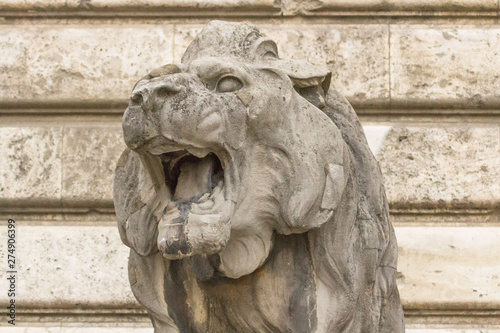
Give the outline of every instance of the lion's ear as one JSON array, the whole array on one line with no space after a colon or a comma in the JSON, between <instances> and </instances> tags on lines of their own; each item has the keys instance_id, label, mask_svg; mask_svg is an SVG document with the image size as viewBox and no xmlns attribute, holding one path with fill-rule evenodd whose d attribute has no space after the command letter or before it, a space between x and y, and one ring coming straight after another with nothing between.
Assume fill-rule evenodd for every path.
<instances>
[{"instance_id":1,"label":"lion's ear","mask_svg":"<svg viewBox=\"0 0 500 333\"><path fill-rule=\"evenodd\" d=\"M325 94L321 86L315 85L311 86L308 86L303 88L297 87L299 86L294 86L295 90L305 99L312 104L318 108L322 110L324 109L326 105L325 98Z\"/></svg>"},{"instance_id":2,"label":"lion's ear","mask_svg":"<svg viewBox=\"0 0 500 333\"><path fill-rule=\"evenodd\" d=\"M302 60L267 59L266 64L272 67L282 70L291 80L295 89L298 93L312 104L321 109L325 108L325 97L330 86L331 78L331 72L313 65L306 61Z\"/></svg>"},{"instance_id":3,"label":"lion's ear","mask_svg":"<svg viewBox=\"0 0 500 333\"><path fill-rule=\"evenodd\" d=\"M304 60L274 59L269 59L266 64L284 71L289 76L296 86L301 88L313 86L320 86L326 95L329 88L331 79L331 73L329 70L318 67Z\"/></svg>"}]
</instances>

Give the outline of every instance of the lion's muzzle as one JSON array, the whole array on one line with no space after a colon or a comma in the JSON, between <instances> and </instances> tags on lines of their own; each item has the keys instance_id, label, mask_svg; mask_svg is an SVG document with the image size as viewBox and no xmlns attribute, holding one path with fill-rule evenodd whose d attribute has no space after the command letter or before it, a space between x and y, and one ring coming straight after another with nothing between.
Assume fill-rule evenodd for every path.
<instances>
[{"instance_id":1,"label":"lion's muzzle","mask_svg":"<svg viewBox=\"0 0 500 333\"><path fill-rule=\"evenodd\" d=\"M157 246L161 253L168 259L178 259L197 254L208 255L220 252L225 246L229 238L230 228L229 223L230 205L226 199L224 163L219 157L224 155L223 149L218 141L218 133L221 123L217 103L208 95L199 93L201 84L195 75L185 73L176 73L143 79L135 87L128 107L123 118L123 128L126 145L131 149L143 154L153 156L147 160L157 165L150 170L161 170L161 175L151 175L168 190L170 197L167 206L157 208L158 230Z\"/></svg>"}]
</instances>

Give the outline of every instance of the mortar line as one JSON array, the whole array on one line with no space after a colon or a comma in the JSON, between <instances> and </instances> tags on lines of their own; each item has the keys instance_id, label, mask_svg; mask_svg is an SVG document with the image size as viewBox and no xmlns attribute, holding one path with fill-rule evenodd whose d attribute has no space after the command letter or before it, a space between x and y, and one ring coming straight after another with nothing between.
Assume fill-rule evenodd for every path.
<instances>
[{"instance_id":1,"label":"mortar line","mask_svg":"<svg viewBox=\"0 0 500 333\"><path fill-rule=\"evenodd\" d=\"M63 189L64 169L64 141L66 124L62 124L61 129L61 152L60 161L61 165L60 180L60 194L59 192L60 198L59 197L60 203L61 207L63 204Z\"/></svg>"},{"instance_id":2,"label":"mortar line","mask_svg":"<svg viewBox=\"0 0 500 333\"><path fill-rule=\"evenodd\" d=\"M353 106L363 125L374 124L382 125L385 124L405 124L410 123L416 126L432 126L439 122L441 126L452 126L497 127L500 123L500 109L472 110L432 109L410 109L406 108L381 110ZM20 112L16 114L12 113L2 114L0 109L0 128L9 127L56 127L61 128L62 123L67 128L107 128L115 130L121 128L122 113L117 112L104 115L95 113L81 114L72 114L68 112L61 113L48 111L43 113Z\"/></svg>"},{"instance_id":3,"label":"mortar line","mask_svg":"<svg viewBox=\"0 0 500 333\"><path fill-rule=\"evenodd\" d=\"M175 63L175 52L176 46L175 41L176 29L177 23L173 23L172 40L172 64Z\"/></svg>"},{"instance_id":4,"label":"mortar line","mask_svg":"<svg viewBox=\"0 0 500 333\"><path fill-rule=\"evenodd\" d=\"M387 26L388 30L388 70L389 88L388 86L389 92L389 105L392 105L392 77L391 58L391 26L390 22Z\"/></svg>"}]
</instances>

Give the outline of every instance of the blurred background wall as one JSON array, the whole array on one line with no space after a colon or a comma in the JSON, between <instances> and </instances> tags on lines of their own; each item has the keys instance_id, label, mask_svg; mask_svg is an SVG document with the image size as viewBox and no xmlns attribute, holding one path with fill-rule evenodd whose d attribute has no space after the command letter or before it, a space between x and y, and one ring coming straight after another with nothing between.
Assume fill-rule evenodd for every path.
<instances>
[{"instance_id":1,"label":"blurred background wall","mask_svg":"<svg viewBox=\"0 0 500 333\"><path fill-rule=\"evenodd\" d=\"M499 0L217 0L211 2L186 0L0 0L0 229L0 306L7 314L6 245L7 218L15 218L17 225L17 313L15 329L7 324L7 315L0 318L0 332L152 332L148 317L132 297L126 273L128 250L120 241L113 212L112 185L114 166L123 148L120 121L134 83L156 66L179 61L186 47L200 29L213 18L253 22L278 43L282 58L307 59L332 70L334 86L352 103L362 121L371 147L383 169L392 218L399 242L398 281L406 315L408 333L500 332L500 35Z\"/></svg>"}]
</instances>

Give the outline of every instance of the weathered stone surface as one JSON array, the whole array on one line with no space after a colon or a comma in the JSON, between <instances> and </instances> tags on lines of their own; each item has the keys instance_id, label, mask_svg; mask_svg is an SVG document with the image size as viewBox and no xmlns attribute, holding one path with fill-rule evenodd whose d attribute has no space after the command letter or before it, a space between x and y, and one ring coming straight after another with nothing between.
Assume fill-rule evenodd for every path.
<instances>
[{"instance_id":1,"label":"weathered stone surface","mask_svg":"<svg viewBox=\"0 0 500 333\"><path fill-rule=\"evenodd\" d=\"M183 55L186 49L189 45L203 28L203 25L195 24L178 24L174 29L174 40L173 63L180 63Z\"/></svg>"},{"instance_id":2,"label":"weathered stone surface","mask_svg":"<svg viewBox=\"0 0 500 333\"><path fill-rule=\"evenodd\" d=\"M53 326L45 327L21 327L9 328L9 330L4 332L15 333L116 333L121 332L130 333L153 333L153 328L135 328L123 327L115 328L87 325L84 327L76 327L72 326L68 327L51 327ZM500 333L500 329L486 329L482 328L470 329L448 328L441 328L433 329L419 328L411 329L406 329L406 333Z\"/></svg>"},{"instance_id":3,"label":"weathered stone surface","mask_svg":"<svg viewBox=\"0 0 500 333\"><path fill-rule=\"evenodd\" d=\"M17 224L16 229L16 236L17 244L16 248L17 268L18 272L16 302L26 308L39 308L94 307L101 306L110 308L138 306L131 293L128 284L126 259L129 251L126 247L120 246L120 239L115 226L99 226L95 225L83 226L55 226L45 225L37 226L21 225ZM5 262L7 238L7 232L0 232L0 250ZM6 270L0 270L0 286L3 290L7 290ZM7 301L7 293L1 293L0 302L3 306Z\"/></svg>"},{"instance_id":4,"label":"weathered stone surface","mask_svg":"<svg viewBox=\"0 0 500 333\"><path fill-rule=\"evenodd\" d=\"M417 28L413 26L391 26L391 94L392 102L401 105L432 105L436 104L475 108L493 105L499 106L500 100L500 76L492 69L500 66L499 48L500 42L500 29L491 28L487 29L474 27L453 29Z\"/></svg>"},{"instance_id":5,"label":"weathered stone surface","mask_svg":"<svg viewBox=\"0 0 500 333\"><path fill-rule=\"evenodd\" d=\"M61 10L65 8L66 0L0 0L0 9L5 10L14 10L33 11L40 10L57 9Z\"/></svg>"},{"instance_id":6,"label":"weathered stone surface","mask_svg":"<svg viewBox=\"0 0 500 333\"><path fill-rule=\"evenodd\" d=\"M63 145L62 194L62 198L65 205L74 206L74 205L87 207L91 206L109 205L112 199L112 193L113 171L120 154L124 147L121 127L117 126L109 127L90 127L70 127L64 128Z\"/></svg>"},{"instance_id":7,"label":"weathered stone surface","mask_svg":"<svg viewBox=\"0 0 500 333\"><path fill-rule=\"evenodd\" d=\"M52 307L74 306L78 303L87 306L96 306L96 304L110 304L115 307L136 305L127 287L126 266L127 250L119 245L118 237L113 227L41 226L37 227L21 226L18 234L20 274L23 278L19 280L19 299L26 305L34 304ZM473 305L476 309L496 307L500 305L498 260L500 233L496 228L473 228L397 227L396 232L399 243L399 270L402 274L398 280L403 302L406 307L427 309L449 307L466 308ZM447 331L422 330L421 333L459 333L463 330ZM5 253L5 232L0 238L0 250ZM5 290L4 272L0 273L0 287ZM97 249L109 249L107 254ZM5 302L5 295L1 295L1 303ZM480 331L469 330L464 332L475 333ZM412 330L406 332L421 332L417 329ZM67 275L69 270L75 273ZM38 280L38 284L30 283Z\"/></svg>"},{"instance_id":8,"label":"weathered stone surface","mask_svg":"<svg viewBox=\"0 0 500 333\"><path fill-rule=\"evenodd\" d=\"M36 205L44 204L48 202L56 202L60 199L61 191L61 168L62 132L61 128L37 127L0 127L0 151L2 155L2 163L0 163L0 207L7 202L11 204L18 203Z\"/></svg>"},{"instance_id":9,"label":"weathered stone surface","mask_svg":"<svg viewBox=\"0 0 500 333\"><path fill-rule=\"evenodd\" d=\"M498 4L496 0L446 0L442 1L422 0L356 0L352 1L332 0L322 0L320 6L314 1L305 1L309 6L309 10L320 11L325 9L330 10L352 10L387 11L473 11L489 11L496 12ZM285 0L285 3L290 2L300 2L296 0Z\"/></svg>"},{"instance_id":10,"label":"weathered stone surface","mask_svg":"<svg viewBox=\"0 0 500 333\"><path fill-rule=\"evenodd\" d=\"M377 157L380 150L382 148L387 135L392 127L393 126L377 125L368 125L363 127L363 129L369 146L373 154Z\"/></svg>"},{"instance_id":11,"label":"weathered stone surface","mask_svg":"<svg viewBox=\"0 0 500 333\"><path fill-rule=\"evenodd\" d=\"M67 206L94 207L105 206L110 207L112 203L112 183L114 167L124 147L120 124L105 126L93 126L88 124L80 127L71 126L61 127L0 127L0 132L4 139L0 144L0 149L6 158L0 166L0 185L1 201L5 206L32 207L49 205L53 207Z\"/></svg>"},{"instance_id":12,"label":"weathered stone surface","mask_svg":"<svg viewBox=\"0 0 500 333\"><path fill-rule=\"evenodd\" d=\"M432 127L393 127L388 133L377 156L383 172L389 201L394 208L406 207L421 208L452 208L495 207L500 199L500 132L498 127L450 127L446 128Z\"/></svg>"},{"instance_id":13,"label":"weathered stone surface","mask_svg":"<svg viewBox=\"0 0 500 333\"><path fill-rule=\"evenodd\" d=\"M26 26L21 29L18 27L0 26L0 53L4 55L0 60L0 98L3 103L19 103L23 100L33 100L49 102L64 101L74 103L83 101L116 100L126 100L136 79L153 68L171 61L172 53L173 27L165 24L160 28L127 27L85 27L81 28Z\"/></svg>"},{"instance_id":14,"label":"weathered stone surface","mask_svg":"<svg viewBox=\"0 0 500 333\"><path fill-rule=\"evenodd\" d=\"M120 234L124 243L132 249L129 261L131 287L138 301L147 308L156 332L346 332L404 332L403 312L396 284L397 245L389 214L380 170L365 139L362 128L352 107L331 85L331 72L303 60L277 58L277 44L251 24L214 21L204 28L188 46L179 65L170 64L154 70L135 85L129 105L123 116L124 139L128 147L118 161L114 180L114 200ZM325 42L318 37L318 46Z\"/></svg>"},{"instance_id":15,"label":"weathered stone surface","mask_svg":"<svg viewBox=\"0 0 500 333\"><path fill-rule=\"evenodd\" d=\"M179 11L183 10L196 11L215 9L223 9L231 11L240 10L265 10L269 12L283 11L284 15L307 14L328 11L362 11L373 11L377 12L382 11L449 11L453 12L474 11L488 11L496 15L497 7L497 0L446 0L440 1L418 0L357 0L348 2L340 0L324 0L320 2L311 0L307 1L295 0L284 0L277 2L270 0L255 0L251 1L237 0L221 0L205 2L190 0L172 0L167 2L160 0L96 0L88 1L70 0L66 1L62 0L0 0L0 9L6 10L35 11L57 10L62 12L80 10L84 11L95 10L125 10L134 12L158 10L172 10ZM439 15L439 12L433 14Z\"/></svg>"},{"instance_id":16,"label":"weathered stone surface","mask_svg":"<svg viewBox=\"0 0 500 333\"><path fill-rule=\"evenodd\" d=\"M429 328L418 328L414 329L407 329L406 332L409 333L500 333L500 330L495 328L491 329L479 328L471 329L449 328L439 328L435 329Z\"/></svg>"},{"instance_id":17,"label":"weathered stone surface","mask_svg":"<svg viewBox=\"0 0 500 333\"><path fill-rule=\"evenodd\" d=\"M1 332L14 333L153 333L153 328L140 328L118 327L114 328L110 327L102 327L90 325L85 326L87 327L76 327L72 326L66 327L13 327L5 328L0 326ZM476 333L475 331L470 333ZM445 333L450 333L448 332L442 332ZM493 333L497 333L492 331L491 331Z\"/></svg>"},{"instance_id":18,"label":"weathered stone surface","mask_svg":"<svg viewBox=\"0 0 500 333\"><path fill-rule=\"evenodd\" d=\"M179 11L185 10L196 11L204 11L212 9L231 10L264 10L272 12L280 11L280 9L273 0L254 0L250 1L234 0L221 0L202 2L191 0L169 0L168 2L161 0L90 0L86 1L78 0L0 0L0 10L21 11L45 11L52 10L62 12L87 11L120 10L136 12L145 12L162 10Z\"/></svg>"},{"instance_id":19,"label":"weathered stone surface","mask_svg":"<svg viewBox=\"0 0 500 333\"><path fill-rule=\"evenodd\" d=\"M393 207L424 207L431 208L493 206L499 199L500 168L499 155L499 129L495 127L429 127L379 126L369 125L364 127L369 146L379 160L384 174L389 203ZM3 202L12 205L16 203L23 206L38 205L48 202L60 206L61 194L65 205L90 206L110 205L112 198L112 172L123 147L121 129L118 123L108 127L88 125L79 127L66 126L63 133L62 128L18 127L0 128L5 139L1 144L8 162L1 165L3 175L0 179ZM27 167L31 168L25 175L23 170ZM25 161L18 156L25 156Z\"/></svg>"},{"instance_id":20,"label":"weathered stone surface","mask_svg":"<svg viewBox=\"0 0 500 333\"><path fill-rule=\"evenodd\" d=\"M184 9L194 10L198 11L214 9L229 10L234 10L243 9L248 10L257 9L275 11L280 9L273 0L254 0L250 1L234 0L224 0L206 1L202 2L194 0L170 0L167 2L163 0L93 0L88 5L86 9L91 9L95 10L104 9L139 9L147 11L152 10L171 9L178 11ZM82 7L81 1L77 0L69 0L68 3L69 7Z\"/></svg>"},{"instance_id":21,"label":"weathered stone surface","mask_svg":"<svg viewBox=\"0 0 500 333\"><path fill-rule=\"evenodd\" d=\"M129 290L126 271L128 252L126 248L122 246L114 226L100 226L96 225L82 226L33 226L23 225L18 228L19 262L19 300L26 306L37 305L41 307L75 307L77 303L87 306L96 306L109 304L113 307L138 307ZM492 227L395 227L399 248L398 270L401 274L398 281L403 304L409 308L433 309L447 307L471 309L477 305L478 309L485 308L498 308L500 304L500 272L499 263L500 229ZM0 233L0 253L5 256L6 233ZM6 290L5 269L0 274L0 288ZM3 292L0 296L0 303L5 304L7 295Z\"/></svg>"},{"instance_id":22,"label":"weathered stone surface","mask_svg":"<svg viewBox=\"0 0 500 333\"><path fill-rule=\"evenodd\" d=\"M310 28L329 22L322 27L328 27L333 20L340 21L335 18L326 19L324 15L344 15L340 24L358 23L361 28L368 22L393 24L379 17L398 15L397 22L406 21L411 23L407 26L393 26L393 38L402 39L409 38L410 47L405 52L398 50L400 40L391 44L393 61L392 66L396 79L392 79L395 104L414 106L429 104L437 108L452 104L462 107L474 109L478 107L496 103L491 95L487 96L488 90L493 88L493 93L498 94L497 83L494 78L497 66L496 43L491 32L498 29L493 16L497 16L498 0L445 0L441 1L425 0L357 0L348 1L338 0L307 1L283 0L275 3L284 10L284 18L273 22L276 26L285 29L304 31L310 36L314 37L314 33L309 32ZM58 64L56 55L53 63L43 60L45 68L58 67L71 72L74 62L78 64L87 61L88 72L80 71L86 77L80 80L69 73L63 82L71 82L70 86L63 84L61 88L56 87L57 92L53 91L55 85L47 84L49 101L64 100L72 102L73 96L78 96L77 102L83 98L95 99L120 98L126 99L135 80L152 68L169 61L170 53L163 48L155 57L159 63L151 62L151 67L128 71L129 83L125 83L116 72L110 73L111 61L99 63L100 59L112 56L116 53L97 50L93 52L84 52L83 45L97 37L96 45L104 45L109 42L103 42L103 37L106 33L93 34L101 28L110 28L117 33L109 35L113 40L126 39L135 36L134 29L150 28L154 29L161 28L174 21L182 30L186 23L203 21L214 15L243 15L242 20L254 20L264 21L267 17L279 14L279 9L268 7L271 1L247 1L231 0L211 1L207 4L212 7L198 8L192 7L200 1L182 0L167 1L153 0L109 0L81 0L0 0L0 17L17 11L23 19L18 21L2 20L2 27L15 31L14 40L19 41L24 40L24 28L32 38L38 34L32 31L38 27L55 30L57 35L67 28L75 29L84 33L74 35L76 39L80 38L83 40L75 42L70 39L61 43L71 45L63 51L75 54L74 58L70 55L67 64ZM456 154L447 152L444 144L428 142L431 147L422 157L431 161L431 165L422 162L422 173L428 175L420 187L417 181L408 183L407 179L412 176L405 173L408 164L414 175L418 174L418 169L412 167L407 155L413 153L412 149L418 150L420 146L416 141L403 149L395 148L400 154L389 154L396 165L389 168L393 174L385 180L390 184L387 193L391 202L401 203L405 197L414 193L416 205L411 204L405 207L417 214L422 206L420 196L425 197L425 207L443 206L437 201L431 201L439 198L439 193L428 187L436 184L448 199L457 197L466 199L467 204L458 206L464 208L477 205L476 197L484 198L492 194L491 202L498 199L498 174L495 160L484 156L484 151L475 152L477 147L490 144L489 139L497 143L497 138L489 134L476 141L459 142L462 157L459 161L459 167L454 167L457 161ZM46 128L46 130L57 132L54 143L52 166L53 170L60 169L49 177L42 177L43 181L34 186L38 178L26 179L26 185L22 178L14 176L15 170L19 170L21 164L18 160L11 164L10 150L5 148L8 144L4 141L0 145L3 158L0 175L0 211L4 210L6 200L11 204L17 200L21 207L29 208L37 203L49 201L61 205L61 193L62 151L62 129L55 124L53 129ZM52 48L52 42L56 43L59 39L53 40L42 33L41 38L28 45L25 50L16 51L16 45L9 45L0 37L1 62L8 65L0 65L0 76L2 80L0 91L1 99L0 104L7 102L25 106L25 101L32 99L35 101L44 99L44 83L38 84L38 93L35 97L30 91L35 78L45 75L44 79L59 75L47 74L32 74L23 76L18 74L31 69L25 69L26 66L35 62L39 54L45 52L45 58L58 52L58 48ZM99 178L109 178L108 170L99 161L95 161L104 173L95 172L91 174L87 171L77 175L78 165L72 164L77 170L72 170L78 183L83 185L83 191L73 186L66 187L66 198L79 198L83 200L110 201L110 183L103 185ZM95 318L91 316L82 316L80 325L88 326L88 328L74 327L18 327L14 328L0 327L1 332L37 332L99 332L98 330L108 333L112 331L119 332L127 331L124 327L93 327ZM387 127L364 127L369 145L375 153L384 149L384 144L387 133ZM418 329L410 327L407 332L414 333L500 333L499 329L486 329L484 325L477 325L476 329L459 329L457 324L454 329ZM36 141L35 148L23 147L31 161L35 161L31 170L37 170L33 174L39 174L47 164L35 162L37 154L41 154L47 141L41 133L32 143ZM477 283L473 283L472 278L466 278L471 270L480 271L480 267L468 266L476 263L467 261L469 256L465 249L459 253L463 260L463 273L457 272L457 277L462 280L455 283L464 286L471 282L469 289L474 288ZM440 33L443 29L448 32L452 31L456 26L461 34L465 30L474 31L476 38L444 39ZM412 250L412 258L406 260L404 254L400 256L400 263L407 263L418 266L423 266L426 260L432 260L431 255L420 256ZM429 286L435 288L429 281L436 277L437 273L429 271L427 276L420 276L418 285L426 296L430 293L425 291ZM415 237L420 239L426 235L432 238L439 233L446 234L454 229L435 229L421 233L415 228ZM152 20L148 18L122 18L118 15L149 15L164 15L175 20ZM445 327L446 316L441 318L429 316L429 321L424 324L428 327ZM370 91L371 99L381 87L389 87L384 78L383 84L373 80L372 86L363 88ZM11 101L2 94L12 82L13 86L9 91L19 90L20 99ZM488 261L490 251L486 248L484 256L480 257L481 250L471 249L471 256L479 262ZM449 257L445 257L441 264L435 265L445 267L442 271L447 273L451 281L455 281L452 273L458 266L448 269L446 265ZM18 127L12 127L15 134L33 130L38 133L39 128L26 128L23 119ZM475 110L463 110L466 115L463 119L455 118L456 121L478 121L474 114ZM96 94L91 86L103 85L111 93L104 96ZM478 169L475 160L476 153L480 160L485 160L487 169L493 171L488 173ZM292 45L298 49L291 51L292 57L296 53L298 58L306 58L306 53L302 57L297 50L309 41L301 41ZM355 77L347 78L354 84L361 73L353 62L351 70ZM72 257L74 254L72 246L64 246L62 257ZM389 117L379 118L378 110L374 110L374 121L400 121ZM102 186L97 188L93 199L86 182ZM416 219L412 221L413 225L427 222L426 218L420 215L415 215ZM442 79L451 81L458 92L466 97L454 95L455 88L450 89ZM44 15L53 12L62 19L46 20ZM317 55L313 45L306 50L312 59ZM412 301L410 296L403 291L403 302L409 305ZM373 46L366 42L364 50L368 54L372 53ZM455 214L446 215L447 224L453 224ZM476 223L472 216L464 223L464 217L460 217L461 224ZM303 19L291 17L294 15L320 15L316 17L310 17ZM176 50L179 54L178 62L187 43L183 46L178 46ZM280 34L291 41L297 37L287 38L288 31L278 32L274 36ZM429 31L434 29L434 33L426 34L419 32L413 33L413 29ZM118 54L126 65L126 53L119 50ZM443 125L439 119L433 122L434 130ZM155 53L157 49L148 45L147 54ZM23 53L30 54L27 61L18 65L18 61L23 62ZM26 220L46 218L29 214ZM457 48L460 52L453 62L451 57ZM472 273L482 284L485 277ZM34 20L28 19L32 14L44 17ZM404 236L400 242L401 250L405 252ZM119 30L130 28L124 38ZM145 64L145 54L138 57L142 61L139 66ZM459 193L454 193L453 185L458 183ZM432 221L437 224L444 222L433 216ZM134 42L138 46L141 41L126 41L127 46ZM102 13L114 19L100 19ZM10 80L11 76L19 77L23 81ZM471 174L467 170L467 164L473 165ZM106 71L106 76L98 77L101 70ZM439 300L433 299L433 306L439 306ZM429 306L425 304L418 306L425 311ZM446 293L459 297L452 289ZM362 104L362 99L358 96L355 103ZM428 120L433 120L432 111L428 111L429 115ZM484 265L490 269L495 263L487 263ZM473 95L486 93L463 102ZM415 289L412 296L417 296L421 292ZM467 232L460 232L460 237L467 237ZM280 52L283 57L287 54L286 48ZM52 215L51 208L47 208L47 216ZM144 329L134 328L134 332L143 332ZM450 174L444 174L444 169L451 169ZM419 128L414 130L425 132L427 128ZM264 15L266 18L257 18L253 15ZM182 39L177 34L175 44ZM475 322L480 322L483 318L478 316ZM31 116L26 116L26 121L32 121ZM452 264L457 265L456 259L452 258ZM434 245L423 242L428 248ZM66 280L58 275L59 282ZM406 92L411 92L412 96L406 97ZM182 15L189 15L189 18L182 19ZM437 181L442 177L444 185ZM402 55L402 60L397 59L398 54ZM260 8L252 7L253 2ZM491 229L483 229L486 234ZM2 248L0 256L6 252ZM390 137L387 143L392 146ZM440 15L446 15L446 19L441 18ZM45 273L51 275L52 269ZM441 52L448 54L440 57ZM326 60L317 64L324 65ZM51 28L46 24L55 24ZM472 18L469 22L464 17ZM426 75L433 79L426 80ZM438 171L433 175L438 164ZM491 257L498 262L498 257ZM57 302L49 305L58 306ZM70 239L77 244L78 240ZM110 23L106 27L100 25ZM395 86L403 82L403 86ZM62 122L67 121L60 116ZM451 137L446 134L444 139ZM84 206L91 202L85 201ZM165 41L170 41L170 35ZM444 51L432 50L438 48ZM68 119L74 116L68 114ZM1 137L5 139L4 131ZM4 161L9 161L6 167ZM457 18L450 17L458 14ZM454 143L456 138L451 136ZM472 307L474 302L467 305ZM491 19L484 18L491 15ZM490 44L484 42L486 38ZM471 65L469 57L473 59ZM12 76L4 74L10 72ZM439 78L438 85L435 78ZM22 94L28 92L27 97ZM418 112L425 110L411 110ZM113 285L110 290L118 286ZM53 326L60 326L56 322ZM469 323L466 327L473 327ZM401 17L408 16L407 20ZM424 61L418 58L423 56ZM99 149L108 149L101 146ZM442 239L435 242L444 242ZM491 182L487 185L489 177ZM221 8L219 13L216 8ZM422 134L423 139L427 134ZM93 166L88 167L93 171ZM396 172L399 165L400 171ZM456 301L461 304L466 302ZM386 112L385 108L380 112ZM488 119L496 119L492 116ZM70 204L76 204L75 200ZM56 247L55 252L60 251ZM84 294L88 292L80 290ZM0 325L6 325L2 321ZM146 331L152 332L152 328ZM95 62L97 67L93 68ZM443 89L440 84L445 85ZM350 94L349 99L353 101ZM115 260L126 260L123 258ZM101 308L106 307L104 303ZM3 239L0 244L4 244ZM5 289L2 285L1 290ZM496 309L500 308L497 304Z\"/></svg>"},{"instance_id":23,"label":"weathered stone surface","mask_svg":"<svg viewBox=\"0 0 500 333\"><path fill-rule=\"evenodd\" d=\"M398 227L396 231L399 244L399 254L398 269L401 273L398 279L398 284L405 309L497 309L500 303L500 248L500 227Z\"/></svg>"},{"instance_id":24,"label":"weathered stone surface","mask_svg":"<svg viewBox=\"0 0 500 333\"><path fill-rule=\"evenodd\" d=\"M387 25L326 25L313 24L298 28L292 25L274 26L264 26L263 31L273 38L281 40L280 47L281 56L285 58L304 58L316 65L328 65L333 74L334 86L356 105L386 105L390 99L394 105L429 105L436 106L485 107L500 103L499 80L489 66L495 66L499 30L492 28L433 29L410 26L391 26L391 87L389 87L389 37ZM1 27L0 48L6 56L0 59L1 97L4 103L20 103L27 100L55 101L122 100L126 99L135 79L156 66L179 60L185 47L192 39L201 26L177 25L175 38L172 25L159 28L110 28L98 27L94 28L18 27L5 25ZM172 44L175 39L176 47L174 51Z\"/></svg>"},{"instance_id":25,"label":"weathered stone surface","mask_svg":"<svg viewBox=\"0 0 500 333\"><path fill-rule=\"evenodd\" d=\"M279 57L286 59L304 59L315 65L329 68L332 73L333 87L345 95L351 103L367 105L374 103L380 104L389 103L389 62L388 29L386 25L310 25L298 28L290 25L270 26L262 26L262 32L272 39L278 41ZM174 62L180 61L184 50L200 30L202 26L192 25L178 25L175 30L175 39Z\"/></svg>"}]
</instances>

